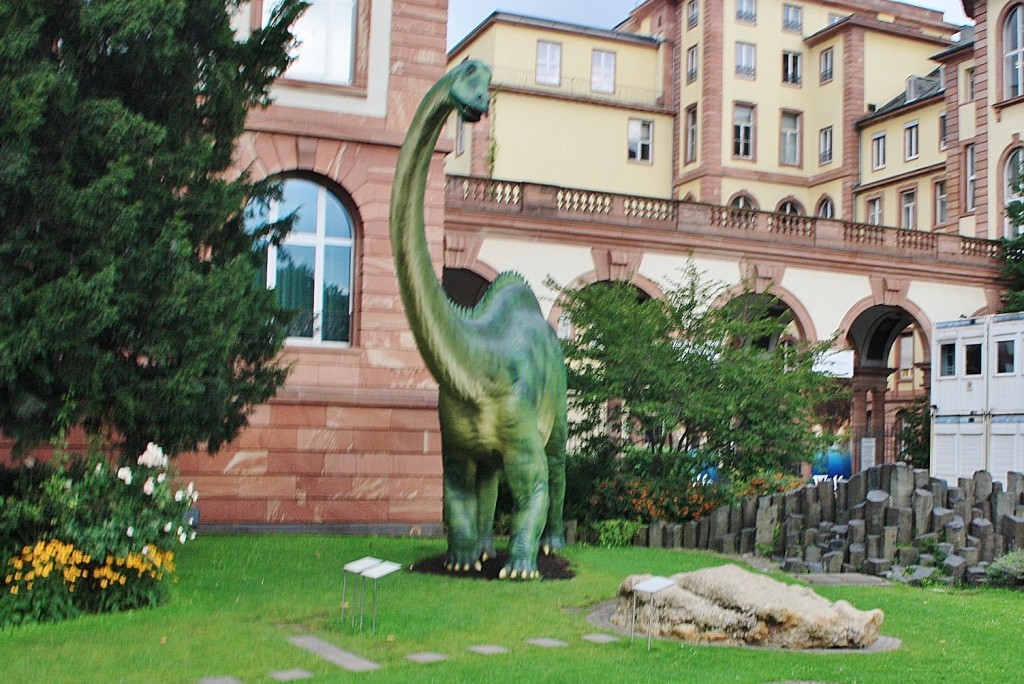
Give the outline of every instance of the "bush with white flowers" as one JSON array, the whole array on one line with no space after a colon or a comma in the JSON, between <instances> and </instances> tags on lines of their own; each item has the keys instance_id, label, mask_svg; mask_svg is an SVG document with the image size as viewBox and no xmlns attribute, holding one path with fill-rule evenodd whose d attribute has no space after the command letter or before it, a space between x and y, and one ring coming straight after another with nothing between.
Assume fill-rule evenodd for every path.
<instances>
[{"instance_id":1,"label":"bush with white flowers","mask_svg":"<svg viewBox=\"0 0 1024 684\"><path fill-rule=\"evenodd\" d=\"M0 473L0 602L0 627L23 622L53 620L84 612L118 610L156 605L167 599L167 581L174 568L174 550L195 538L194 511L199 495L192 482L180 487L177 473L160 447L151 443L141 455L115 468L98 449L86 457L62 456L46 466L29 461Z\"/></svg>"}]
</instances>

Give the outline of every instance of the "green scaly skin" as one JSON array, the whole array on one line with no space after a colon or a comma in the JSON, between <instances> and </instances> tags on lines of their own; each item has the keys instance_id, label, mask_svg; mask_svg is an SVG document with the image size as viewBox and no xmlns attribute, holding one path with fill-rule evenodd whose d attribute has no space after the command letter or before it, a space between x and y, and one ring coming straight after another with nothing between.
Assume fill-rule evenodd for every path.
<instances>
[{"instance_id":1,"label":"green scaly skin","mask_svg":"<svg viewBox=\"0 0 1024 684\"><path fill-rule=\"evenodd\" d=\"M423 211L426 180L438 137L453 109L469 122L478 121L489 108L490 70L481 63L468 60L439 80L426 94L413 119L398 158L391 200L390 233L402 301L420 352L439 385L439 413L442 442L444 494L444 518L448 528L447 567L457 571L480 570L481 561L494 554L493 527L499 479L504 473L513 495L514 507L508 562L501 572L502 577L529 579L538 577L537 552L542 545L546 553L564 547L562 510L565 489L566 375L560 343L544 318L536 297L520 276L505 272L495 279L484 298L472 309L461 308L447 298L434 272L425 239Z\"/></svg>"}]
</instances>

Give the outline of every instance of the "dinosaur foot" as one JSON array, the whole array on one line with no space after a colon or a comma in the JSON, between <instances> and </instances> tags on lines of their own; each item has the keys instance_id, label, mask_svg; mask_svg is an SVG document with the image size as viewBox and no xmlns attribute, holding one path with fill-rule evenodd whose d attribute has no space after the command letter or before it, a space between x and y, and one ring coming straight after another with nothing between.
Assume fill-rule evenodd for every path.
<instances>
[{"instance_id":1,"label":"dinosaur foot","mask_svg":"<svg viewBox=\"0 0 1024 684\"><path fill-rule=\"evenodd\" d=\"M542 538L540 543L542 552L547 556L563 549L566 545L565 539L563 535L545 534Z\"/></svg>"},{"instance_id":2,"label":"dinosaur foot","mask_svg":"<svg viewBox=\"0 0 1024 684\"><path fill-rule=\"evenodd\" d=\"M535 562L521 561L510 560L508 564L499 572L499 579L512 579L531 580L540 578L540 574Z\"/></svg>"},{"instance_id":3,"label":"dinosaur foot","mask_svg":"<svg viewBox=\"0 0 1024 684\"><path fill-rule=\"evenodd\" d=\"M445 569L452 572L466 572L473 571L480 572L482 569L482 562L478 560L470 563L446 562L444 565Z\"/></svg>"},{"instance_id":4,"label":"dinosaur foot","mask_svg":"<svg viewBox=\"0 0 1024 684\"><path fill-rule=\"evenodd\" d=\"M453 572L468 572L473 571L480 572L482 569L482 561L477 553L458 552L448 551L444 565L446 570Z\"/></svg>"}]
</instances>

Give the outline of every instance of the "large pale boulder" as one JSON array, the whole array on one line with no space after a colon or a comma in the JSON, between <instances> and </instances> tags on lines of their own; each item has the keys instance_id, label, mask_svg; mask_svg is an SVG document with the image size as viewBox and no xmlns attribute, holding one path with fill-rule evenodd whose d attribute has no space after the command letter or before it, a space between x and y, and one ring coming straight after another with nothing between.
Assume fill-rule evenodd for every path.
<instances>
[{"instance_id":1,"label":"large pale boulder","mask_svg":"<svg viewBox=\"0 0 1024 684\"><path fill-rule=\"evenodd\" d=\"M822 648L863 648L875 643L884 617L881 610L860 611L843 600L832 602L804 587L785 584L764 575L747 571L734 564L672 575L675 584L655 594L637 593L635 629L641 633L678 639L692 643L709 643L764 646L793 649ZM632 575L620 584L617 606L611 621L623 628L630 629L634 602L633 587L648 579L652 575Z\"/></svg>"}]
</instances>

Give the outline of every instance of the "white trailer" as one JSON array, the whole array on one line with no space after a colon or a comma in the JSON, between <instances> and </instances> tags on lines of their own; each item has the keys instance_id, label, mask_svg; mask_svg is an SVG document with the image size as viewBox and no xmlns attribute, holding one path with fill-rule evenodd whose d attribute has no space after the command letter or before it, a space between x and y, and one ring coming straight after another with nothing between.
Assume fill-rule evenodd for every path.
<instances>
[{"instance_id":1,"label":"white trailer","mask_svg":"<svg viewBox=\"0 0 1024 684\"><path fill-rule=\"evenodd\" d=\"M971 477L976 470L989 470L995 480L1005 483L1007 471L1024 471L1024 313L1013 313L936 323L933 330L931 396L933 420L931 474L955 485L957 477Z\"/></svg>"}]
</instances>

